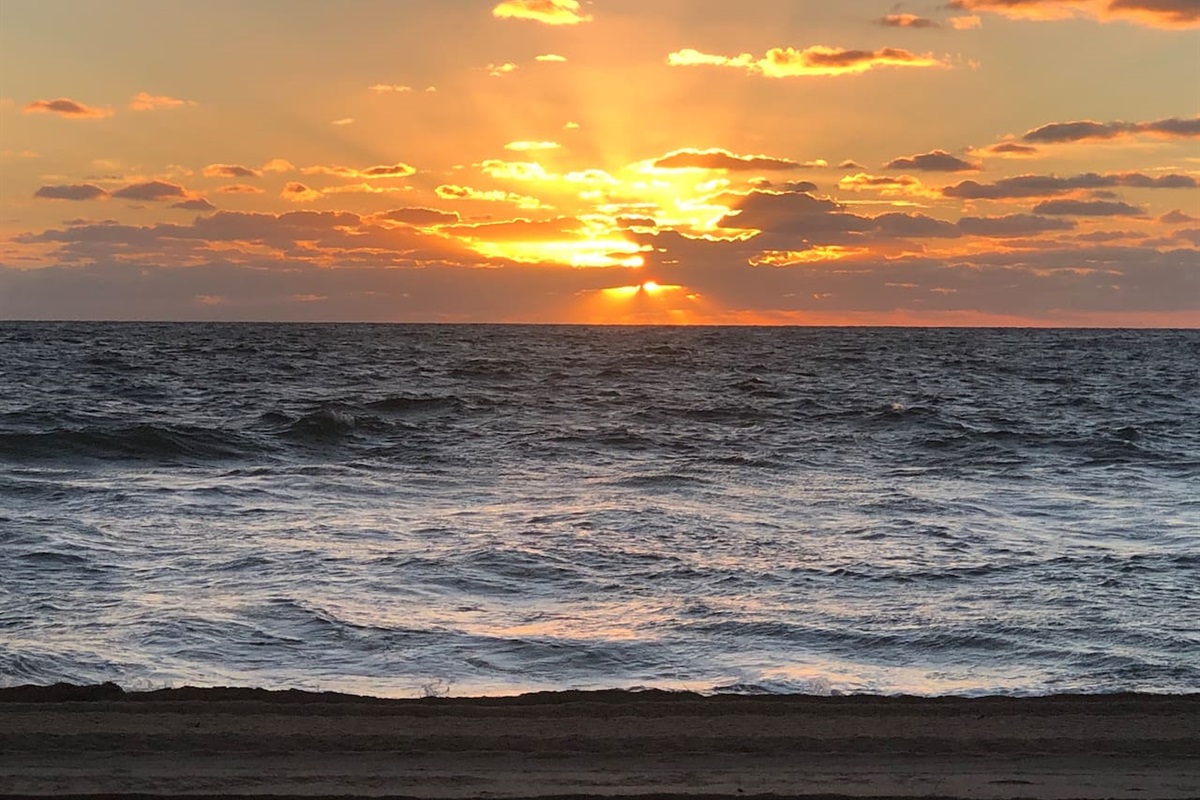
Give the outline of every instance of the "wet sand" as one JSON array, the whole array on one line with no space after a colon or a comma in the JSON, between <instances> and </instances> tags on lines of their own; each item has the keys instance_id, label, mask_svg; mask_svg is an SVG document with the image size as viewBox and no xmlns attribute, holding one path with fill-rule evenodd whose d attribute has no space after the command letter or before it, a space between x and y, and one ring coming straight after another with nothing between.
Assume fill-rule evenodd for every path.
<instances>
[{"instance_id":1,"label":"wet sand","mask_svg":"<svg viewBox=\"0 0 1200 800\"><path fill-rule=\"evenodd\" d=\"M1032 698L734 697L655 692L562 692L507 698L382 700L344 695L219 689L125 693L115 687L67 687L0 689L0 793L8 795L366 797L598 797L617 796L1089 798L1179 798L1200 796L1200 696L1109 695Z\"/></svg>"}]
</instances>

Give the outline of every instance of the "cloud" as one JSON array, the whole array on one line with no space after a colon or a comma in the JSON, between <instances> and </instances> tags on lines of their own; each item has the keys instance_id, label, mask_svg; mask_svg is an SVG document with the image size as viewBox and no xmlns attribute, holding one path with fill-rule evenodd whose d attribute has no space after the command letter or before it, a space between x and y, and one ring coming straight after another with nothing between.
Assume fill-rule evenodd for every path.
<instances>
[{"instance_id":1,"label":"cloud","mask_svg":"<svg viewBox=\"0 0 1200 800\"><path fill-rule=\"evenodd\" d=\"M977 171L981 169L981 165L965 161L943 150L935 150L931 152L907 157L896 158L886 164L884 168L895 169L914 169L924 171L953 172L970 171Z\"/></svg>"},{"instance_id":2,"label":"cloud","mask_svg":"<svg viewBox=\"0 0 1200 800\"><path fill-rule=\"evenodd\" d=\"M115 191L111 194L112 198L154 202L176 197L186 197L187 193L184 187L158 180L131 184Z\"/></svg>"},{"instance_id":3,"label":"cloud","mask_svg":"<svg viewBox=\"0 0 1200 800\"><path fill-rule=\"evenodd\" d=\"M541 165L535 162L508 162L496 159L488 159L479 165L483 172L494 178L509 180L527 181L532 180L546 180L552 177Z\"/></svg>"},{"instance_id":4,"label":"cloud","mask_svg":"<svg viewBox=\"0 0 1200 800\"><path fill-rule=\"evenodd\" d=\"M147 111L161 109L169 109L180 108L196 104L195 102L162 95L152 95L144 91L136 94L129 101L128 106L131 110L140 111Z\"/></svg>"},{"instance_id":5,"label":"cloud","mask_svg":"<svg viewBox=\"0 0 1200 800\"><path fill-rule=\"evenodd\" d=\"M1159 221L1165 224L1182 224L1194 222L1200 222L1200 217L1193 216L1185 213L1178 209L1175 209L1159 217Z\"/></svg>"},{"instance_id":6,"label":"cloud","mask_svg":"<svg viewBox=\"0 0 1200 800\"><path fill-rule=\"evenodd\" d=\"M550 25L572 25L592 21L592 16L581 13L579 0L503 0L492 9L493 17L504 19L516 19L531 20Z\"/></svg>"},{"instance_id":7,"label":"cloud","mask_svg":"<svg viewBox=\"0 0 1200 800\"><path fill-rule=\"evenodd\" d=\"M263 194L264 190L255 186L247 184L233 184L220 187L216 189L217 192L225 194Z\"/></svg>"},{"instance_id":8,"label":"cloud","mask_svg":"<svg viewBox=\"0 0 1200 800\"><path fill-rule=\"evenodd\" d=\"M28 104L23 108L23 113L28 114L50 113L66 118L79 119L97 119L109 117L115 112L110 108L91 107L68 98L59 98L52 100L39 99Z\"/></svg>"},{"instance_id":9,"label":"cloud","mask_svg":"<svg viewBox=\"0 0 1200 800\"><path fill-rule=\"evenodd\" d=\"M473 188L450 184L444 184L436 187L435 193L441 199L454 201L463 200L491 202L503 202L515 204L520 208L526 209L543 208L543 204L538 199L500 190L478 190Z\"/></svg>"},{"instance_id":10,"label":"cloud","mask_svg":"<svg viewBox=\"0 0 1200 800\"><path fill-rule=\"evenodd\" d=\"M240 165L220 164L210 164L203 168L203 175L207 177L232 178L257 178L262 176L262 171L244 166Z\"/></svg>"},{"instance_id":11,"label":"cloud","mask_svg":"<svg viewBox=\"0 0 1200 800\"><path fill-rule=\"evenodd\" d=\"M772 78L811 76L836 76L863 73L881 67L945 67L949 65L930 54L920 55L901 49L887 47L876 50L852 50L816 45L801 51L790 48L774 48L767 51L765 57L758 59L747 53L731 57L708 54L689 48L670 53L666 62L672 66L716 66L737 68Z\"/></svg>"},{"instance_id":12,"label":"cloud","mask_svg":"<svg viewBox=\"0 0 1200 800\"><path fill-rule=\"evenodd\" d=\"M281 192L280 197L290 202L300 203L311 202L320 199L322 196L321 192L313 189L302 183L293 181L286 184Z\"/></svg>"},{"instance_id":13,"label":"cloud","mask_svg":"<svg viewBox=\"0 0 1200 800\"><path fill-rule=\"evenodd\" d=\"M1002 142L990 146L986 148L981 152L988 155L993 155L1005 158L1019 158L1035 156L1038 152L1038 148L1028 145L1024 145L1013 142Z\"/></svg>"},{"instance_id":14,"label":"cloud","mask_svg":"<svg viewBox=\"0 0 1200 800\"><path fill-rule=\"evenodd\" d=\"M1045 200L1033 208L1034 214L1040 214L1056 216L1142 216L1144 212L1140 208L1123 202L1105 201L1100 200L1090 201L1085 201L1066 199Z\"/></svg>"},{"instance_id":15,"label":"cloud","mask_svg":"<svg viewBox=\"0 0 1200 800\"><path fill-rule=\"evenodd\" d=\"M509 74L520 68L516 64L509 62L499 64L489 64L484 68L490 76L499 77Z\"/></svg>"},{"instance_id":16,"label":"cloud","mask_svg":"<svg viewBox=\"0 0 1200 800\"><path fill-rule=\"evenodd\" d=\"M1191 28L1200 26L1200 4L1193 0L952 0L947 7L967 11L980 11L1000 14L1008 18L1041 21L1084 17L1106 22L1119 20L1159 28Z\"/></svg>"},{"instance_id":17,"label":"cloud","mask_svg":"<svg viewBox=\"0 0 1200 800\"><path fill-rule=\"evenodd\" d=\"M539 62L565 62L569 59L565 57L557 54L543 54L535 56L535 60Z\"/></svg>"},{"instance_id":18,"label":"cloud","mask_svg":"<svg viewBox=\"0 0 1200 800\"><path fill-rule=\"evenodd\" d=\"M170 204L170 208L185 210L205 212L216 210L216 206L203 197L198 197Z\"/></svg>"},{"instance_id":19,"label":"cloud","mask_svg":"<svg viewBox=\"0 0 1200 800\"><path fill-rule=\"evenodd\" d=\"M335 126L344 126L351 125L355 123L355 119L347 117L331 121L331 124Z\"/></svg>"},{"instance_id":20,"label":"cloud","mask_svg":"<svg viewBox=\"0 0 1200 800\"><path fill-rule=\"evenodd\" d=\"M876 20L876 24L886 27L909 28L939 28L942 26L937 22L928 18L922 17L908 13L893 13Z\"/></svg>"},{"instance_id":21,"label":"cloud","mask_svg":"<svg viewBox=\"0 0 1200 800\"><path fill-rule=\"evenodd\" d=\"M303 168L301 172L305 175L320 175L359 180L366 179L385 179L404 178L415 174L416 169L408 164L398 163L393 165L382 165L359 169L337 165L329 166L318 165Z\"/></svg>"},{"instance_id":22,"label":"cloud","mask_svg":"<svg viewBox=\"0 0 1200 800\"><path fill-rule=\"evenodd\" d=\"M942 196L964 199L985 199L996 200L1054 196L1076 191L1125 187L1151 189L1183 189L1200 187L1200 182L1188 175L1174 174L1153 177L1138 173L1112 173L1106 174L1086 173L1066 178L1049 175L1028 174L999 180L990 184L983 184L970 180L942 189Z\"/></svg>"},{"instance_id":23,"label":"cloud","mask_svg":"<svg viewBox=\"0 0 1200 800\"><path fill-rule=\"evenodd\" d=\"M951 26L956 30L968 30L980 28L982 25L982 21L980 17L976 15L963 16L951 17L950 22Z\"/></svg>"},{"instance_id":24,"label":"cloud","mask_svg":"<svg viewBox=\"0 0 1200 800\"><path fill-rule=\"evenodd\" d=\"M412 207L408 208L394 209L374 216L378 218L413 226L426 226L444 224L455 224L460 220L460 216L455 212L448 212L435 209L420 207Z\"/></svg>"},{"instance_id":25,"label":"cloud","mask_svg":"<svg viewBox=\"0 0 1200 800\"><path fill-rule=\"evenodd\" d=\"M83 201L108 198L109 193L100 187L93 184L78 184L72 185L41 186L34 194L35 198L57 200Z\"/></svg>"},{"instance_id":26,"label":"cloud","mask_svg":"<svg viewBox=\"0 0 1200 800\"><path fill-rule=\"evenodd\" d=\"M556 142L546 141L514 141L504 145L504 149L517 152L551 150L558 149L562 146Z\"/></svg>"},{"instance_id":27,"label":"cloud","mask_svg":"<svg viewBox=\"0 0 1200 800\"><path fill-rule=\"evenodd\" d=\"M654 160L650 166L659 169L691 169L741 171L770 170L791 170L801 168L801 164L793 160L762 155L736 155L727 150L716 148L701 150L687 148L671 152Z\"/></svg>"},{"instance_id":28,"label":"cloud","mask_svg":"<svg viewBox=\"0 0 1200 800\"><path fill-rule=\"evenodd\" d=\"M412 87L405 85L378 83L368 87L370 91L380 94L393 93L405 93L413 91Z\"/></svg>"},{"instance_id":29,"label":"cloud","mask_svg":"<svg viewBox=\"0 0 1200 800\"><path fill-rule=\"evenodd\" d=\"M1053 219L1029 214L1013 214L1011 215L984 217L966 216L959 219L958 226L964 233L971 235L1002 238L1034 235L1047 232L1073 230L1076 224L1066 220Z\"/></svg>"},{"instance_id":30,"label":"cloud","mask_svg":"<svg viewBox=\"0 0 1200 800\"><path fill-rule=\"evenodd\" d=\"M851 191L862 191L867 190L878 191L884 195L896 195L935 196L932 190L928 188L918 179L910 175L890 176L878 176L862 172L852 175L848 175L839 180L838 185L840 189Z\"/></svg>"},{"instance_id":31,"label":"cloud","mask_svg":"<svg viewBox=\"0 0 1200 800\"><path fill-rule=\"evenodd\" d=\"M280 158L273 158L266 162L261 168L262 172L267 173L285 173L297 169L290 161Z\"/></svg>"},{"instance_id":32,"label":"cloud","mask_svg":"<svg viewBox=\"0 0 1200 800\"><path fill-rule=\"evenodd\" d=\"M1187 119L1171 118L1147 122L1118 122L1102 123L1089 120L1047 124L1027 132L1022 137L1023 141L1046 143L1057 143L1087 140L1109 140L1128 135L1147 134L1165 138L1189 138L1200 137L1200 117Z\"/></svg>"}]
</instances>

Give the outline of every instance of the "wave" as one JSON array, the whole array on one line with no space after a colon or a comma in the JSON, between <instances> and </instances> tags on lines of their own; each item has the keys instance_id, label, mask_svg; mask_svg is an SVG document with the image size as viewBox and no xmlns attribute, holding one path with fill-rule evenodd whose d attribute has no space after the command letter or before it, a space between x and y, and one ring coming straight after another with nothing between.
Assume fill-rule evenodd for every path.
<instances>
[{"instance_id":1,"label":"wave","mask_svg":"<svg viewBox=\"0 0 1200 800\"><path fill-rule=\"evenodd\" d=\"M194 426L162 425L147 423L106 428L58 429L41 432L0 432L0 457L26 461L56 460L72 457L125 460L186 461L190 460L207 461L242 457L260 447L258 443L234 432Z\"/></svg>"}]
</instances>

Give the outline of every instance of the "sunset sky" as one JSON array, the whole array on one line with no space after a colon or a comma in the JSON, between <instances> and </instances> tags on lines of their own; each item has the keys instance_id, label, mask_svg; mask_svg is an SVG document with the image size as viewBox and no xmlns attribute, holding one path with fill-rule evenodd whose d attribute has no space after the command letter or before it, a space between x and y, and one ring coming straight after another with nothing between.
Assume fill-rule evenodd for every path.
<instances>
[{"instance_id":1,"label":"sunset sky","mask_svg":"<svg viewBox=\"0 0 1200 800\"><path fill-rule=\"evenodd\" d=\"M1200 0L958 0L931 2L763 0L5 0L0 6L0 319L304 320L658 323L1200 326Z\"/></svg>"}]
</instances>

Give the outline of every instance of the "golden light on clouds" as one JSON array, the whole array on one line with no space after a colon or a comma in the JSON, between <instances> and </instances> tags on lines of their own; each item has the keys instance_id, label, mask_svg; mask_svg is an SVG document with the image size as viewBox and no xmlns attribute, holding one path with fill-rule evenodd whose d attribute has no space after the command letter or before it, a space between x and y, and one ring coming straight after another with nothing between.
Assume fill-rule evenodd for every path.
<instances>
[{"instance_id":1,"label":"golden light on clouds","mask_svg":"<svg viewBox=\"0 0 1200 800\"><path fill-rule=\"evenodd\" d=\"M819 45L814 45L802 50L786 47L769 49L764 57L759 58L747 53L731 56L712 55L688 48L670 53L666 62L672 66L712 66L736 68L771 78L812 77L826 77L861 74L882 67L948 67L948 63L930 54L919 55L900 48L886 47L876 50L855 50Z\"/></svg>"},{"instance_id":2,"label":"golden light on clouds","mask_svg":"<svg viewBox=\"0 0 1200 800\"><path fill-rule=\"evenodd\" d=\"M107 297L146 296L146 313L162 320L219 311L274 319L311 318L315 305L332 318L664 322L1006 321L1200 319L1195 264L1200 262L1199 53L1192 31L1200 14L1193 0L969 0L903 8L887 0L829 4L758 0L751 4L549 0L492 0L479 6L422 0L319 13L311 2L290 5L289 26L261 30L262 48L213 56L202 37L179 37L179 10L139 17L123 4L75 4L71 15L50 13L59 0L29 1L1 28L4 234L0 239L0 313L38 318L105 317ZM149 79L83 54L103 28L115 53L169 40L181 64L205 64L205 71L159 70ZM260 21L248 7L198 5L195 23L250 28ZM278 60L271 54L312 52L319 41L323 58ZM187 284L170 269L199 266ZM1111 58L1111 52L1152 53L1154 58ZM237 299L209 307L198 296ZM396 48L395 30L413 34Z\"/></svg>"},{"instance_id":3,"label":"golden light on clouds","mask_svg":"<svg viewBox=\"0 0 1200 800\"><path fill-rule=\"evenodd\" d=\"M572 25L591 21L592 17L581 12L580 3L576 0L504 0L493 8L492 14L498 18L531 20L550 25Z\"/></svg>"}]
</instances>

